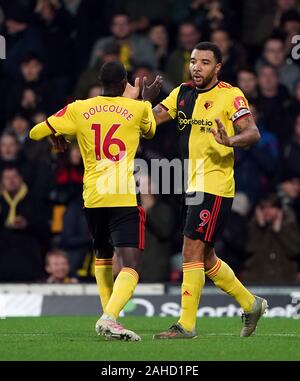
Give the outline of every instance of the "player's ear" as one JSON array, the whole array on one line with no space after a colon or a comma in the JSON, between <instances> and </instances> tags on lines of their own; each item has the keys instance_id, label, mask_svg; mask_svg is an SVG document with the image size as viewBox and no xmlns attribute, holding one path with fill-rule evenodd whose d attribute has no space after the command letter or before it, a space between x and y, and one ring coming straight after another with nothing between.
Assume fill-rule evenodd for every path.
<instances>
[{"instance_id":1,"label":"player's ear","mask_svg":"<svg viewBox=\"0 0 300 381\"><path fill-rule=\"evenodd\" d=\"M216 69L214 70L216 70L216 74L218 75L222 67L222 65L223 64L219 63L216 65Z\"/></svg>"}]
</instances>

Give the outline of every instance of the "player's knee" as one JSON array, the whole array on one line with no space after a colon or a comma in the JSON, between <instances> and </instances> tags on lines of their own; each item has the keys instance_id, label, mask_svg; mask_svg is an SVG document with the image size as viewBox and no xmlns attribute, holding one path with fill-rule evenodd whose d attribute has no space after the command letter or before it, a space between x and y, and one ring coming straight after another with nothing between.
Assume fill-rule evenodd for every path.
<instances>
[{"instance_id":1,"label":"player's knee","mask_svg":"<svg viewBox=\"0 0 300 381\"><path fill-rule=\"evenodd\" d=\"M218 257L217 257L214 249L210 247L205 251L204 260L204 267L206 271L212 268L216 263L218 259Z\"/></svg>"},{"instance_id":2,"label":"player's knee","mask_svg":"<svg viewBox=\"0 0 300 381\"><path fill-rule=\"evenodd\" d=\"M140 272L141 264L141 260L140 256L132 256L123 259L123 265L124 267L128 267L133 269L139 273Z\"/></svg>"},{"instance_id":3,"label":"player's knee","mask_svg":"<svg viewBox=\"0 0 300 381\"><path fill-rule=\"evenodd\" d=\"M198 240L194 240L187 237L184 237L183 254L183 262L203 262L204 260L204 251L205 245L202 241Z\"/></svg>"},{"instance_id":4,"label":"player's knee","mask_svg":"<svg viewBox=\"0 0 300 381\"><path fill-rule=\"evenodd\" d=\"M99 245L97 249L95 249L95 255L97 259L112 259L113 255L113 250L111 246L107 246Z\"/></svg>"},{"instance_id":5,"label":"player's knee","mask_svg":"<svg viewBox=\"0 0 300 381\"><path fill-rule=\"evenodd\" d=\"M122 258L122 266L124 267L128 267L133 269L139 273L140 272L141 264L141 252L139 249L133 248L116 248L116 250L120 258Z\"/></svg>"}]
</instances>

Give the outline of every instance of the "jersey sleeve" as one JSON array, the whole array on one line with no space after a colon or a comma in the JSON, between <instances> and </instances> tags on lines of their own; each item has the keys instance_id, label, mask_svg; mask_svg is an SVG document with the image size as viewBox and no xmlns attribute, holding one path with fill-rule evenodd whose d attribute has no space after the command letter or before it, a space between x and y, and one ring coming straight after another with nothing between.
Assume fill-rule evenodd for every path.
<instances>
[{"instance_id":1,"label":"jersey sleeve","mask_svg":"<svg viewBox=\"0 0 300 381\"><path fill-rule=\"evenodd\" d=\"M76 101L66 106L62 109L47 119L46 122L48 126L56 136L61 135L76 135L77 130L76 117L75 118Z\"/></svg>"},{"instance_id":2,"label":"jersey sleeve","mask_svg":"<svg viewBox=\"0 0 300 381\"><path fill-rule=\"evenodd\" d=\"M235 87L231 89L230 93L229 102L227 108L227 112L229 119L231 119L234 124L237 120L238 120L246 116L251 115L249 108L248 102L243 93L240 89Z\"/></svg>"},{"instance_id":3,"label":"jersey sleeve","mask_svg":"<svg viewBox=\"0 0 300 381\"><path fill-rule=\"evenodd\" d=\"M176 118L177 114L177 99L180 88L180 86L172 90L168 97L166 98L160 103L166 110L173 119Z\"/></svg>"},{"instance_id":4,"label":"jersey sleeve","mask_svg":"<svg viewBox=\"0 0 300 381\"><path fill-rule=\"evenodd\" d=\"M142 137L146 138L147 139L152 139L155 134L156 128L156 124L154 116L152 110L152 104L147 101L142 103L144 103L144 110L140 125L140 127L142 131Z\"/></svg>"}]
</instances>

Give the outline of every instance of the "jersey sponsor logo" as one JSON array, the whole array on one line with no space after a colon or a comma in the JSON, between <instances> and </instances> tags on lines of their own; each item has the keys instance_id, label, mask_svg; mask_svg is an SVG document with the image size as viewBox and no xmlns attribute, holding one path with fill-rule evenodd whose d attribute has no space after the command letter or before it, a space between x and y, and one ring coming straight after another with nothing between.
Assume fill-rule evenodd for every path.
<instances>
[{"instance_id":1,"label":"jersey sponsor logo","mask_svg":"<svg viewBox=\"0 0 300 381\"><path fill-rule=\"evenodd\" d=\"M240 96L239 96L234 99L234 107L238 110L242 108L247 108L247 103L244 97Z\"/></svg>"},{"instance_id":2,"label":"jersey sponsor logo","mask_svg":"<svg viewBox=\"0 0 300 381\"><path fill-rule=\"evenodd\" d=\"M232 117L232 121L234 122L235 121L243 116L247 115L251 115L251 113L249 109L245 108L242 108L244 109L241 109L235 113Z\"/></svg>"},{"instance_id":3,"label":"jersey sponsor logo","mask_svg":"<svg viewBox=\"0 0 300 381\"><path fill-rule=\"evenodd\" d=\"M184 112L180 111L178 113L178 122L179 130L182 131L187 126L198 125L204 127L208 127L210 128L213 124L213 122L209 120L205 119L199 119L187 118L186 114Z\"/></svg>"},{"instance_id":4,"label":"jersey sponsor logo","mask_svg":"<svg viewBox=\"0 0 300 381\"><path fill-rule=\"evenodd\" d=\"M65 107L60 110L55 114L53 115L56 117L61 117L66 113L68 106L67 104Z\"/></svg>"},{"instance_id":5,"label":"jersey sponsor logo","mask_svg":"<svg viewBox=\"0 0 300 381\"><path fill-rule=\"evenodd\" d=\"M204 106L206 109L206 110L212 107L213 106L213 102L211 101L206 101L204 105Z\"/></svg>"}]
</instances>

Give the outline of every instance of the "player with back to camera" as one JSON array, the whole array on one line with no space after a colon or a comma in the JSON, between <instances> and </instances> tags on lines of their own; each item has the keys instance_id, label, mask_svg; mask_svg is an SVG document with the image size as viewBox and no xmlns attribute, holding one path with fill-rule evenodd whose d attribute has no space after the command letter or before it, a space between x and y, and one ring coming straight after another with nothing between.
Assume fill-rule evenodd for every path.
<instances>
[{"instance_id":1,"label":"player with back to camera","mask_svg":"<svg viewBox=\"0 0 300 381\"><path fill-rule=\"evenodd\" d=\"M30 139L38 140L50 136L57 150L63 151L66 147L64 136L74 135L77 139L83 160L85 170L84 175L83 196L86 215L93 241L96 255L95 273L103 314L96 324L96 332L107 337L131 341L139 341L140 337L134 332L124 328L117 321L120 312L132 296L138 282L141 252L144 248L145 210L140 206L136 192L134 176L134 159L139 143L140 135L149 140L154 136L156 127L151 104L148 100L154 99L160 91L162 79L159 75L151 85L147 86L144 77L143 88L143 98L145 102L122 97L126 87L130 93L131 86L127 86L127 72L120 62L109 62L102 66L99 77L102 88L102 95L90 99L73 102L45 121L35 126L30 132ZM112 261L114 250L122 260L123 267L115 280L113 280Z\"/></svg>"}]
</instances>

